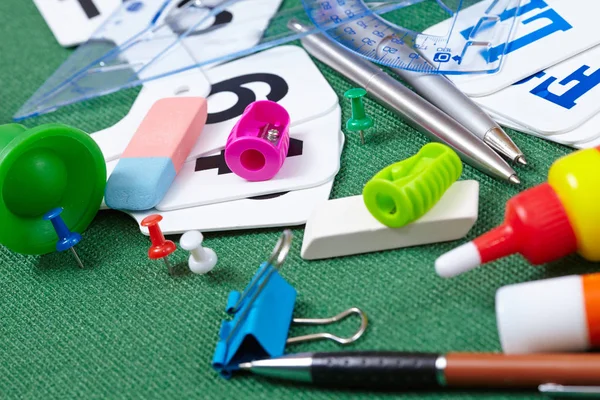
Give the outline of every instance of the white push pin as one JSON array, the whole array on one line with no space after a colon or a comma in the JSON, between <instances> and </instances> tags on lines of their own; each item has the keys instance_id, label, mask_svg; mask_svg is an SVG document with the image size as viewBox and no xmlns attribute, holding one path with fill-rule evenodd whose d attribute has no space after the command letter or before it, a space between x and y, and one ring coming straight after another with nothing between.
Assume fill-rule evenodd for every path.
<instances>
[{"instance_id":1,"label":"white push pin","mask_svg":"<svg viewBox=\"0 0 600 400\"><path fill-rule=\"evenodd\" d=\"M211 271L217 263L218 258L215 252L211 249L202 247L203 237L202 233L198 231L189 231L181 236L180 243L181 247L186 250L191 252L188 263L190 269L193 273L200 274L205 274Z\"/></svg>"}]
</instances>

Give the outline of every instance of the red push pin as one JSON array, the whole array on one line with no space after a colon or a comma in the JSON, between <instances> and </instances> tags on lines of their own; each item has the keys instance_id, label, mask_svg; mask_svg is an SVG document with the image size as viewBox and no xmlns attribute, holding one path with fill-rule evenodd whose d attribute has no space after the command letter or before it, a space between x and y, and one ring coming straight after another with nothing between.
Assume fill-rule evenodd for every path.
<instances>
[{"instance_id":1,"label":"red push pin","mask_svg":"<svg viewBox=\"0 0 600 400\"><path fill-rule=\"evenodd\" d=\"M149 249L148 254L150 259L154 260L162 258L164 261L170 273L172 273L172 268L168 260L168 256L176 250L176 246L174 242L169 240L166 240L158 224L163 219L162 215L155 214L148 216L141 221L141 226L149 228L148 229L152 245Z\"/></svg>"}]
</instances>

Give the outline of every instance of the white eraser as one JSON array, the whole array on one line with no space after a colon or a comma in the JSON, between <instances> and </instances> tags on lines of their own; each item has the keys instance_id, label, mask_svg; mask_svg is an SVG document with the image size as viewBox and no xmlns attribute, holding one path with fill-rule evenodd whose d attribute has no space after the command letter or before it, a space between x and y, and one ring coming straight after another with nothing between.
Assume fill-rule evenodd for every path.
<instances>
[{"instance_id":1,"label":"white eraser","mask_svg":"<svg viewBox=\"0 0 600 400\"><path fill-rule=\"evenodd\" d=\"M475 223L478 216L479 182L472 180L456 182L450 187L435 206L426 214L418 220L402 228L389 228L377 221L369 212L364 204L362 195L330 200L317 206L307 221L301 252L301 258L309 260L321 259L379 251L432 243L455 240L465 236Z\"/></svg>"}]
</instances>

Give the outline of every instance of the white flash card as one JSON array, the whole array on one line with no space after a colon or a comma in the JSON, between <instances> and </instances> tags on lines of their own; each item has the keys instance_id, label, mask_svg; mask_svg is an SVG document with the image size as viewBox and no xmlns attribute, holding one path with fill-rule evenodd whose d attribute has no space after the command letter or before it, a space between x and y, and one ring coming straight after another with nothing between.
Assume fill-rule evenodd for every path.
<instances>
[{"instance_id":1,"label":"white flash card","mask_svg":"<svg viewBox=\"0 0 600 400\"><path fill-rule=\"evenodd\" d=\"M546 137L556 142L572 147L578 147L578 144L595 140L600 136L600 118L595 117L572 131L562 135L558 135Z\"/></svg>"},{"instance_id":2,"label":"white flash card","mask_svg":"<svg viewBox=\"0 0 600 400\"><path fill-rule=\"evenodd\" d=\"M248 105L254 101L265 99L278 102L290 113L292 126L325 115L335 109L338 103L337 95L303 49L296 46L282 46L205 71L208 81L200 70L196 69L145 83L127 116L111 127L91 134L102 150L106 161L115 160L122 154L137 128L155 101L161 98L175 95L186 96L208 96L208 116L207 123L196 144L190 152L189 161L200 155L214 152L223 148L231 130ZM318 97L312 94L319 93Z\"/></svg>"},{"instance_id":3,"label":"white flash card","mask_svg":"<svg viewBox=\"0 0 600 400\"><path fill-rule=\"evenodd\" d=\"M449 76L461 90L470 96L476 97L489 95L584 51L600 43L597 18L600 13L600 0L579 0L575 2L560 0L527 0L519 9L514 38L507 44L482 51L482 57L493 59L504 53L506 58L499 73L487 75L461 75ZM482 14L482 10L489 6L494 0L486 0L464 10L460 13L477 13ZM433 34L441 29L448 29L443 23L427 30L426 33ZM469 28L462 33L468 34Z\"/></svg>"},{"instance_id":4,"label":"white flash card","mask_svg":"<svg viewBox=\"0 0 600 400\"><path fill-rule=\"evenodd\" d=\"M497 122L500 125L504 127L516 130L520 132L524 133L544 139L566 145L570 144L560 140L554 139L563 135L544 136L527 128L521 126L517 124L512 121L508 120L501 116L495 115L489 111L488 113L491 118Z\"/></svg>"},{"instance_id":5,"label":"white flash card","mask_svg":"<svg viewBox=\"0 0 600 400\"><path fill-rule=\"evenodd\" d=\"M569 132L560 135L556 135L545 137L550 140L570 146L577 147L577 143L588 142L597 139L600 135L600 114L597 114L586 122Z\"/></svg>"},{"instance_id":6,"label":"white flash card","mask_svg":"<svg viewBox=\"0 0 600 400\"><path fill-rule=\"evenodd\" d=\"M328 114L338 106L338 97L306 52L299 46L281 46L205 71L212 88L208 101L208 115L207 124L191 152L188 161L200 155L214 152L223 149L231 131L248 105L257 100L269 100L277 102L289 112L292 127Z\"/></svg>"},{"instance_id":7,"label":"white flash card","mask_svg":"<svg viewBox=\"0 0 600 400\"><path fill-rule=\"evenodd\" d=\"M224 151L214 155L200 157L184 164L164 198L155 208L161 211L165 211L235 200L255 196L287 191L304 189L321 185L332 179L338 171L340 163L339 132L341 120L341 109L339 106L328 115L290 128L290 143L287 157L280 171L270 180L258 182L249 182L231 172L224 161Z\"/></svg>"},{"instance_id":8,"label":"white flash card","mask_svg":"<svg viewBox=\"0 0 600 400\"><path fill-rule=\"evenodd\" d=\"M144 217L158 212L163 218L160 224L162 232L166 234L179 234L191 230L199 230L204 232L294 226L305 223L316 205L328 199L333 185L334 179L322 185L307 189L299 190L264 196L171 211L161 212L154 209L146 212L130 214L139 224ZM148 235L147 228L140 227L141 233Z\"/></svg>"},{"instance_id":9,"label":"white flash card","mask_svg":"<svg viewBox=\"0 0 600 400\"><path fill-rule=\"evenodd\" d=\"M573 144L573 147L580 149L589 148L594 148L600 146L600 135L598 138L597 136L594 140L583 142L581 142Z\"/></svg>"},{"instance_id":10,"label":"white flash card","mask_svg":"<svg viewBox=\"0 0 600 400\"><path fill-rule=\"evenodd\" d=\"M34 2L40 12L57 40L62 46L67 47L74 46L87 41L90 37L111 14L122 4L122 0L34 0Z\"/></svg>"},{"instance_id":11,"label":"white flash card","mask_svg":"<svg viewBox=\"0 0 600 400\"><path fill-rule=\"evenodd\" d=\"M155 101L164 97L179 96L198 96L207 97L210 92L210 84L199 67L188 71L154 80L144 82L142 89L127 115L115 125L91 135L101 147L106 161L117 159L122 153L148 111ZM260 0L261 10L256 10L254 0L242 0L219 14L200 29L192 33L193 44L202 49L202 54L209 58L219 55L220 47L210 36L227 27L229 33L236 37L240 35L242 28L234 23L237 19L238 14L246 16L240 20L252 17L255 21L262 22L268 21L277 10L280 0ZM180 47L170 53L164 61L168 61L174 65L192 65L197 61L190 50L192 46L190 42L187 47ZM137 50L130 49L127 54L133 59L128 62L135 63L136 54L142 60L152 57L152 45L149 50L139 42ZM248 46L247 39L243 41L235 40L229 40L228 51L241 50ZM183 25L168 25L171 31L170 40L174 39L182 30L191 28L182 20ZM130 32L123 32L117 29L113 33L117 42L123 42ZM165 67L160 62L143 73L153 76L157 69ZM191 6L186 12L208 12L204 9L197 9ZM260 39L254 38L256 44ZM177 7L170 11L176 12ZM144 51L151 51L146 55ZM179 57L175 61L172 57ZM194 20L198 20L197 15Z\"/></svg>"},{"instance_id":12,"label":"white flash card","mask_svg":"<svg viewBox=\"0 0 600 400\"><path fill-rule=\"evenodd\" d=\"M334 182L333 178L324 184L312 188L249 198L227 202L163 212L154 209L141 213L129 213L139 224L144 217L158 212L162 215L161 228L164 234L174 234L183 233L189 230L199 230L205 232L277 227L292 226L300 225L305 223L317 205L328 200ZM340 154L343 148L344 134L340 131ZM147 229L140 226L142 233L148 235Z\"/></svg>"},{"instance_id":13,"label":"white flash card","mask_svg":"<svg viewBox=\"0 0 600 400\"><path fill-rule=\"evenodd\" d=\"M261 41L271 19L277 12L282 0L239 0L234 3L188 34L182 43L198 63L216 59L242 50L249 49ZM169 25L174 32L185 32L192 28L203 15L209 12L209 8L190 7L185 15ZM204 71L219 64L203 65Z\"/></svg>"},{"instance_id":14,"label":"white flash card","mask_svg":"<svg viewBox=\"0 0 600 400\"><path fill-rule=\"evenodd\" d=\"M534 75L488 96L473 98L477 103L496 114L539 133L543 135L554 135L565 134L575 129L598 113L600 109L600 46L597 46L572 58Z\"/></svg>"},{"instance_id":15,"label":"white flash card","mask_svg":"<svg viewBox=\"0 0 600 400\"><path fill-rule=\"evenodd\" d=\"M139 224L146 216L159 213L163 218L161 222L161 229L164 234L180 234L190 230L199 230L203 232L220 231L293 226L304 224L307 220L316 205L328 200L335 179L333 179L325 184L312 188L279 193L263 196L258 196L245 199L202 206L163 212L154 209L143 212L134 212L124 211L136 220L142 233L148 235L147 228L142 228ZM103 202L100 210L110 209Z\"/></svg>"},{"instance_id":16,"label":"white flash card","mask_svg":"<svg viewBox=\"0 0 600 400\"><path fill-rule=\"evenodd\" d=\"M513 121L507 120L501 116L495 115L490 111L490 115L498 124L512 129L548 140L573 147L575 143L586 142L595 139L600 136L600 115L596 115L575 129L566 133L558 135L546 136L527 128L517 124Z\"/></svg>"}]
</instances>

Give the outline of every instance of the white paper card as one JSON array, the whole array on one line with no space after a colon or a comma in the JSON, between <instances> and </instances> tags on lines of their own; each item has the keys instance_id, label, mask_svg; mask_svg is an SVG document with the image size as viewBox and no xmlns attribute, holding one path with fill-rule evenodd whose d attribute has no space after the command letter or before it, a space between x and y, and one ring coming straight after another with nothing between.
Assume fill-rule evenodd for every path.
<instances>
[{"instance_id":1,"label":"white paper card","mask_svg":"<svg viewBox=\"0 0 600 400\"><path fill-rule=\"evenodd\" d=\"M156 207L160 212L228 201L286 191L304 189L321 185L332 179L339 169L340 159L338 134L341 122L341 109L339 105L334 111L327 115L296 126L290 129L290 150L281 170L271 180L259 182L250 182L232 173L228 173L229 170L224 162L223 152L209 157L202 157L185 163L164 198Z\"/></svg>"},{"instance_id":2,"label":"white paper card","mask_svg":"<svg viewBox=\"0 0 600 400\"><path fill-rule=\"evenodd\" d=\"M317 205L328 200L334 181L334 178L325 184L312 188L281 193L203 206L164 212L152 210L141 213L134 213L130 214L139 224L144 217L159 212L163 217L161 228L164 234L176 234L195 229L204 232L292 226L304 224ZM343 148L344 134L340 131L340 154ZM148 236L148 230L140 226L141 232Z\"/></svg>"},{"instance_id":3,"label":"white paper card","mask_svg":"<svg viewBox=\"0 0 600 400\"><path fill-rule=\"evenodd\" d=\"M543 135L554 135L567 134L600 112L600 45L543 71L500 91L485 97L473 98L477 103L496 114Z\"/></svg>"},{"instance_id":4,"label":"white paper card","mask_svg":"<svg viewBox=\"0 0 600 400\"><path fill-rule=\"evenodd\" d=\"M142 219L151 214L160 213L163 218L161 222L161 229L164 234L176 234L183 233L189 230L199 230L203 232L293 226L304 224L312 212L316 205L328 200L334 181L334 178L325 184L312 188L233 201L171 211L161 212L155 209L143 212L129 213L137 222L140 229L143 234L148 235L147 229L139 226ZM344 134L340 131L340 154L343 148L344 140ZM114 168L116 161L108 163L107 167L110 173ZM103 209L108 209L103 203Z\"/></svg>"},{"instance_id":5,"label":"white paper card","mask_svg":"<svg viewBox=\"0 0 600 400\"><path fill-rule=\"evenodd\" d=\"M325 184L312 188L287 192L271 198L245 199L196 207L164 212L153 210L142 213L136 213L130 214L139 224L143 218L154 213L160 213L163 217L160 226L164 234L177 234L192 230L198 230L205 232L292 226L304 224L316 205L328 199L334 181L333 179ZM140 226L141 232L148 235L147 229Z\"/></svg>"},{"instance_id":6,"label":"white paper card","mask_svg":"<svg viewBox=\"0 0 600 400\"><path fill-rule=\"evenodd\" d=\"M188 160L192 160L198 156L223 149L231 130L247 106L254 101L267 99L278 102L290 113L291 125L294 126L329 113L338 105L337 95L302 48L295 46L282 46L206 71L207 81L202 74L195 77L197 69L146 83L126 117L112 127L91 134L102 150L106 161L115 160L122 154L143 119L154 102L163 97L173 96L177 93L182 96L208 96L208 121L196 144L190 152Z\"/></svg>"},{"instance_id":7,"label":"white paper card","mask_svg":"<svg viewBox=\"0 0 600 400\"><path fill-rule=\"evenodd\" d=\"M268 26L271 19L277 12L282 0L240 0L228 7L188 34L182 43L198 63L211 60L253 47L262 39L264 32ZM208 8L190 7L186 15L169 25L174 32L185 32L192 28L208 12ZM206 70L216 64L202 66Z\"/></svg>"},{"instance_id":8,"label":"white paper card","mask_svg":"<svg viewBox=\"0 0 600 400\"><path fill-rule=\"evenodd\" d=\"M34 0L35 4L42 15L57 40L62 46L67 47L74 46L87 41L90 37L111 14L122 4L122 0Z\"/></svg>"},{"instance_id":9,"label":"white paper card","mask_svg":"<svg viewBox=\"0 0 600 400\"><path fill-rule=\"evenodd\" d=\"M338 97L306 52L298 46L282 46L205 71L212 88L208 101L209 114L207 124L187 160L191 160L200 155L223 149L231 131L248 105L257 100L267 100L275 101L286 109L290 115L292 127L328 114L338 106Z\"/></svg>"},{"instance_id":10,"label":"white paper card","mask_svg":"<svg viewBox=\"0 0 600 400\"><path fill-rule=\"evenodd\" d=\"M600 0L579 0L575 2L562 0L526 0L520 8L514 37L507 45L490 49L482 53L482 57L495 57L506 50L505 60L499 73L481 76L462 75L450 76L460 89L471 97L485 96L498 91L551 66L570 58L600 43L596 16L600 14ZM482 13L482 9L490 5L493 0L486 0L462 11L462 13ZM438 26L428 29L425 33L431 33L442 28Z\"/></svg>"},{"instance_id":11,"label":"white paper card","mask_svg":"<svg viewBox=\"0 0 600 400\"><path fill-rule=\"evenodd\" d=\"M501 116L493 114L493 112L488 111L491 117L500 125L506 127L525 133L565 145L575 147L577 143L586 142L595 139L600 136L600 115L595 116L580 126L571 131L564 134L548 136L543 135L528 128L522 126Z\"/></svg>"},{"instance_id":12,"label":"white paper card","mask_svg":"<svg viewBox=\"0 0 600 400\"><path fill-rule=\"evenodd\" d=\"M579 149L590 148L594 148L600 146L600 136L599 136L594 139L590 141L576 143L572 146Z\"/></svg>"}]
</instances>

